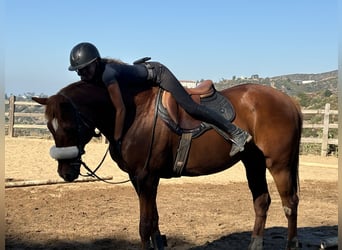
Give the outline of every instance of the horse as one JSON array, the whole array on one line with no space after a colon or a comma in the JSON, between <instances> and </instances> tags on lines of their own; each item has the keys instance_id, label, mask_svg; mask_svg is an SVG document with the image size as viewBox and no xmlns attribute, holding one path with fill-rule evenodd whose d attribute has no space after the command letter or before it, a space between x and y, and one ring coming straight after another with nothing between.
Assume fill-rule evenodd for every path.
<instances>
[{"instance_id":1,"label":"horse","mask_svg":"<svg viewBox=\"0 0 342 250\"><path fill-rule=\"evenodd\" d=\"M150 86L120 85L127 110L120 155L118 155L113 144L115 117L115 111L105 88L80 81L68 85L52 96L45 98L34 97L33 100L45 106L45 113L48 128L52 134L55 144L51 149L58 162L58 173L66 181L71 182L80 176L81 159L85 146L95 134L95 127L108 139L110 155L122 171L126 171L139 199L140 215L139 231L141 242L141 249L149 249L151 244L156 249L164 249L165 237L159 230L159 218L156 199L160 178L170 178L182 176L194 176L207 175L228 169L240 161L244 164L248 185L252 195L255 217L254 225L248 249L258 250L263 248L263 238L267 214L271 201L266 179L266 168L270 172L276 185L288 223L288 227L286 249L301 249L301 244L297 236L297 219L299 183L298 167L299 163L299 150L302 126L302 115L300 107L296 101L284 93L271 87L252 83L233 86L216 92L225 99L229 100L235 111L232 121L239 127L249 132L252 136L252 141L246 144L244 150L231 157L229 153L233 144L216 129L206 129L195 138L190 138L187 156L180 171L174 171L175 159L179 151L179 146L183 130L174 130L159 114L158 101L162 102L169 111L176 110L176 116L171 119L176 124L194 126L199 124L182 110L171 96L167 97L167 92L160 98L161 90L158 86ZM201 88L187 89L195 98L202 92Z\"/></svg>"}]
</instances>

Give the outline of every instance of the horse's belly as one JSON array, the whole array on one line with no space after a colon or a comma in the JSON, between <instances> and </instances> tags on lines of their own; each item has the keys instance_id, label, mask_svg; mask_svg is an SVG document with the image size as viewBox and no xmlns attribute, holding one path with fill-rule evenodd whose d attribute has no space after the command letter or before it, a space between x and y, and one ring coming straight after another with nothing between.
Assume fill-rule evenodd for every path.
<instances>
[{"instance_id":1,"label":"horse's belly","mask_svg":"<svg viewBox=\"0 0 342 250\"><path fill-rule=\"evenodd\" d=\"M190 148L188 160L183 172L183 175L193 176L206 175L216 173L227 169L235 164L239 159L232 161L229 154L231 148L231 144L229 143L215 132L210 130L211 133L206 133L200 137L193 140Z\"/></svg>"}]
</instances>

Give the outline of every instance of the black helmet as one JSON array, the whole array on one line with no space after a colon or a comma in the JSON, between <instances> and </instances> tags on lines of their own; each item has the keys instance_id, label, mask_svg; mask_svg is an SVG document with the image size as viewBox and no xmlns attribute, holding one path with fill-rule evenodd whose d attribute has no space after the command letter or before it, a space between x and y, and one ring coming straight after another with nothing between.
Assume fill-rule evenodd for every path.
<instances>
[{"instance_id":1,"label":"black helmet","mask_svg":"<svg viewBox=\"0 0 342 250\"><path fill-rule=\"evenodd\" d=\"M97 49L93 44L85 42L77 44L71 51L70 56L70 65L68 69L71 71L74 71L83 68L88 65L94 61L98 58L100 58L100 55Z\"/></svg>"}]
</instances>

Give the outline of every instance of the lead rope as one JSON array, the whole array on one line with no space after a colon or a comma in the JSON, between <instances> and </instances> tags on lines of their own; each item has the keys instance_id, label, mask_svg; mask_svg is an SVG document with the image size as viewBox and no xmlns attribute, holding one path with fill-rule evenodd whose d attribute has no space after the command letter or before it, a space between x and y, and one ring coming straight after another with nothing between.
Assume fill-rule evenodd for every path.
<instances>
[{"instance_id":1,"label":"lead rope","mask_svg":"<svg viewBox=\"0 0 342 250\"><path fill-rule=\"evenodd\" d=\"M130 179L129 179L122 181L114 182L108 181L100 177L86 165L86 163L81 160L80 162L87 171L88 171L87 176L94 177L103 182L110 184L121 184L126 183L130 181Z\"/></svg>"},{"instance_id":2,"label":"lead rope","mask_svg":"<svg viewBox=\"0 0 342 250\"><path fill-rule=\"evenodd\" d=\"M96 178L101 181L110 184L121 184L126 183L130 181L130 179L122 181L114 182L108 181L100 177L96 174L96 172L102 165L107 155L109 150L109 145L102 159L98 165L95 169L96 170L91 170L87 165L87 164L80 159L79 161L88 172L87 174L80 174L81 176L88 177L92 177Z\"/></svg>"}]
</instances>

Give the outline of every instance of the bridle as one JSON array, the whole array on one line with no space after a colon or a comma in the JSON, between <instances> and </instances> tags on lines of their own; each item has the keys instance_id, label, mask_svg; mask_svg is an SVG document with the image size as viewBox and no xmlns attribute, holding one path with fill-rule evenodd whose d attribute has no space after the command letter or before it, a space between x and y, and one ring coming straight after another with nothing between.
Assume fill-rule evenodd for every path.
<instances>
[{"instance_id":1,"label":"bridle","mask_svg":"<svg viewBox=\"0 0 342 250\"><path fill-rule=\"evenodd\" d=\"M96 172L101 166L105 159L109 150L109 146L107 149L103 157L103 158L95 169L96 170L91 170L86 163L82 161L81 156L85 153L84 149L85 143L81 144L79 139L82 138L82 133L85 128L89 129L93 131L92 137L98 137L102 134L95 133L95 125L92 124L93 122L87 118L79 111L77 107L71 99L67 96L61 93L58 93L67 99L70 103L73 108L76 117L77 125L78 141L79 141L77 146L70 146L78 151L72 159L70 156L69 160L74 159L75 160L69 164L73 167L78 167L81 165L89 172L85 175L80 173L81 176L94 177L101 181L111 184L122 184L133 180L136 177L132 177L132 179L124 180L125 181L112 182L105 180L97 175ZM151 135L149 148L148 153L143 169L146 169L149 165L151 157L152 151L152 147L154 143L156 125L158 113L158 104L160 100L159 96L160 97L163 91L160 87L155 100L155 109L154 113L152 131ZM66 158L63 159L67 160Z\"/></svg>"},{"instance_id":2,"label":"bridle","mask_svg":"<svg viewBox=\"0 0 342 250\"><path fill-rule=\"evenodd\" d=\"M80 174L81 176L86 177L92 177L96 178L101 181L111 184L120 184L125 183L130 181L129 179L127 180L115 182L108 181L98 176L96 172L102 165L107 155L109 150L109 145L102 159L98 165L95 170L91 170L86 163L82 160L82 156L85 152L84 148L86 144L86 142L80 140L84 137L85 130L89 131L93 131L93 134L91 134L91 138L94 137L100 137L102 133L97 133L95 130L95 125L92 124L94 123L81 113L71 98L62 93L58 93L66 99L67 99L73 109L75 115L77 127L77 137L78 141L77 145L66 147L59 147L53 146L50 150L50 154L54 159L59 160L69 160L71 161L69 165L74 168L78 168L81 164L87 171L87 174ZM65 154L61 153L62 151L69 152Z\"/></svg>"}]
</instances>

